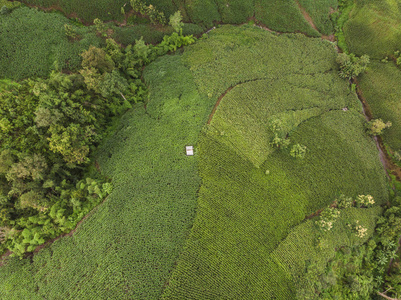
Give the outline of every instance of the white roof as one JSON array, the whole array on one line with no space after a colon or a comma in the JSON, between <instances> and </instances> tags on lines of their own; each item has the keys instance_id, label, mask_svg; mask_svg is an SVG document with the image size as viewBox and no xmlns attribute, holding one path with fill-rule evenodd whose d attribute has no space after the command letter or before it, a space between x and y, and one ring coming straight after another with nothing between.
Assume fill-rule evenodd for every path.
<instances>
[{"instance_id":1,"label":"white roof","mask_svg":"<svg viewBox=\"0 0 401 300\"><path fill-rule=\"evenodd\" d=\"M186 155L188 156L192 156L194 155L193 146L186 146Z\"/></svg>"}]
</instances>

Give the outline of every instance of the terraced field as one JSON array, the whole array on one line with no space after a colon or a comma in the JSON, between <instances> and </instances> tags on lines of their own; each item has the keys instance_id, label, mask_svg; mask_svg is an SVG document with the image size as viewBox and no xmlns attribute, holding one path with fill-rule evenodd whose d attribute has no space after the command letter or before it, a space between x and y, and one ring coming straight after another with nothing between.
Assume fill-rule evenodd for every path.
<instances>
[{"instance_id":1,"label":"terraced field","mask_svg":"<svg viewBox=\"0 0 401 300\"><path fill-rule=\"evenodd\" d=\"M196 145L200 129L205 123L213 104L213 100L198 94L190 72L183 64L180 56L165 56L148 67L145 78L151 87L151 95L146 111L142 105L137 105L120 120L113 135L98 151L97 160L103 173L112 179L115 191L84 222L72 236L61 238L35 255L32 260L15 258L0 268L0 299L157 299L183 246L194 217L200 180L197 170L197 156L186 158L184 150L186 145Z\"/></svg>"},{"instance_id":2,"label":"terraced field","mask_svg":"<svg viewBox=\"0 0 401 300\"><path fill-rule=\"evenodd\" d=\"M120 120L113 135L99 148L96 159L102 171L113 180L114 192L82 224L73 235L58 240L28 260L12 259L0 268L0 297L6 299L159 299L291 299L304 286L303 271L311 261L324 265L339 246L358 246L372 235L375 221L381 210L378 206L388 200L385 174L372 139L364 131L364 119L360 102L337 73L335 45L327 41L298 34L277 35L253 26L227 26L212 30L207 37L178 53L160 58L145 69L143 77L150 90L149 103L145 106L137 104ZM297 2L256 2L254 7L268 10L254 14L281 31L302 31L315 36L319 35L302 16ZM332 232L321 234L313 220L306 221L305 217L332 203L341 193L354 197L361 194L371 194L376 200L376 207L369 209L350 208L342 211L340 219ZM346 224L357 217L369 232L364 239L357 238L348 231ZM329 12L334 2L327 1L322 7L313 7L310 2L300 1L314 18L313 11ZM298 144L306 146L305 157L297 159L291 156L292 147ZM275 135L290 142L289 148L273 147L271 143ZM215 20L212 9L199 18L199 23L206 25ZM185 157L184 145L195 145L195 157ZM221 102L211 119L210 124L206 124L213 106L220 98ZM328 34L331 29L322 22L316 21L319 30ZM233 2L233 7L251 12L251 7ZM287 12L285 29L279 13L281 9ZM202 3L194 1L190 7L195 13ZM324 238L326 247L319 245L317 237ZM227 11L227 20L236 16ZM196 20L187 9L186 16Z\"/></svg>"},{"instance_id":3,"label":"terraced field","mask_svg":"<svg viewBox=\"0 0 401 300\"><path fill-rule=\"evenodd\" d=\"M329 15L338 5L337 0L329 0L319 1L318 5L314 1L306 0L291 0L287 1L275 0L219 0L215 1L207 0L178 0L174 1L168 0L148 0L144 2L148 5L152 5L164 13L167 18L179 9L181 11L185 22L201 25L204 29L212 27L215 23L236 24L245 23L254 18L270 28L277 31L288 32L302 32L312 36L319 36L320 34L308 24L303 15L301 10L305 9L310 15L320 33L328 35L333 33L333 27ZM23 0L24 3L49 9L55 9L60 10L69 17L77 17L89 25L96 17L106 21L114 20L122 23L125 17L121 11L123 7L125 14L131 10L130 1L114 1L106 0L98 1L76 0L72 1L62 0Z\"/></svg>"},{"instance_id":4,"label":"terraced field","mask_svg":"<svg viewBox=\"0 0 401 300\"><path fill-rule=\"evenodd\" d=\"M399 151L401 148L401 118L400 111L401 107L400 98L400 92L398 88L396 88L401 80L401 70L392 62L385 63L379 62L373 62L370 66L369 71L360 78L360 85L364 96L372 111L374 118L380 118L386 121L391 121L393 125L389 129L384 132L383 137L384 141L395 151Z\"/></svg>"},{"instance_id":5,"label":"terraced field","mask_svg":"<svg viewBox=\"0 0 401 300\"><path fill-rule=\"evenodd\" d=\"M397 0L384 0L380 1L372 0L357 0L355 5L350 15L349 21L345 23L344 30L347 44L350 52L360 55L367 54L374 58L380 58L393 54L394 51L401 49L401 42L400 38L401 30L401 2Z\"/></svg>"},{"instance_id":6,"label":"terraced field","mask_svg":"<svg viewBox=\"0 0 401 300\"><path fill-rule=\"evenodd\" d=\"M300 276L308 258L327 259L331 256L318 257L311 254L319 251L317 247L309 247L310 255L306 254L297 267L293 267L280 246L291 230L302 222L306 216L331 203L341 193L348 195L371 194L382 204L387 198L385 176L373 142L364 132L364 120L358 98L348 91L345 83L339 79L334 68L335 51L330 43L294 35L278 36L250 27L231 27L227 26L213 32L207 40L198 42L183 54L193 72L199 91L215 97L231 87L222 99L210 123L203 131L199 146L202 185L199 194L197 215L190 236L162 299L288 299L296 294L295 275ZM295 160L287 150L274 149L269 144L275 135L268 127L272 120L281 120L283 134L294 143L306 145L307 152L304 159ZM357 245L363 241L348 236L345 224L332 241L345 245ZM373 233L375 215L380 214L380 209L356 211ZM286 59L290 54L282 49L291 49L291 59ZM295 230L303 237L302 229ZM329 252L333 256L332 243ZM293 234L289 239L296 239Z\"/></svg>"},{"instance_id":7,"label":"terraced field","mask_svg":"<svg viewBox=\"0 0 401 300\"><path fill-rule=\"evenodd\" d=\"M1 47L0 58L0 78L6 77L11 79L18 80L34 76L37 77L44 77L49 75L51 71L56 69L75 70L79 68L81 63L80 53L91 45L98 46L101 44L101 40L96 36L95 31L88 28L71 25L74 29L81 37L80 41L70 42L65 33L64 24L70 24L70 20L59 14L51 14L38 11L24 7L15 10L11 13L0 17L0 43ZM42 35L44 30L47 35Z\"/></svg>"}]
</instances>

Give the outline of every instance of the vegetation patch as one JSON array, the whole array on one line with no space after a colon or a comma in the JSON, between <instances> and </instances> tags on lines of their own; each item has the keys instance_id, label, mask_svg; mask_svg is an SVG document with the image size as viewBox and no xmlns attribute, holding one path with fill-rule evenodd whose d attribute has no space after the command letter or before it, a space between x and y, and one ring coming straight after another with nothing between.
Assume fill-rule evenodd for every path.
<instances>
[{"instance_id":1,"label":"vegetation patch","mask_svg":"<svg viewBox=\"0 0 401 300\"><path fill-rule=\"evenodd\" d=\"M105 21L114 20L118 20L122 21L124 17L121 12L121 8L128 2L130 1L126 0L99 0L94 1L92 0L86 1L80 0L23 0L20 2L30 5L47 8L59 9L66 15L79 18L83 20L88 23L92 23L95 18L101 19Z\"/></svg>"},{"instance_id":2,"label":"vegetation patch","mask_svg":"<svg viewBox=\"0 0 401 300\"><path fill-rule=\"evenodd\" d=\"M401 105L400 100L401 94L397 88L395 88L401 81L401 71L391 62L386 63L376 62L372 62L368 71L360 77L360 85L363 95L370 107L374 118L380 118L385 122L390 121L393 125L384 131L383 135L384 142L390 146L393 151L401 151Z\"/></svg>"},{"instance_id":3,"label":"vegetation patch","mask_svg":"<svg viewBox=\"0 0 401 300\"><path fill-rule=\"evenodd\" d=\"M320 36L319 32L313 29L307 21L303 16L300 9L295 0L291 1L269 0L256 0L255 5L255 15L256 19L260 21L269 28L276 31L285 32L302 32L315 37Z\"/></svg>"},{"instance_id":4,"label":"vegetation patch","mask_svg":"<svg viewBox=\"0 0 401 300\"><path fill-rule=\"evenodd\" d=\"M211 122L203 131L199 146L201 186L195 223L178 264L163 295L163 299L211 299L220 298L243 299L287 299L296 293L292 275L298 272L302 273L302 266L289 271L283 267L286 263L283 257L275 255L281 241L308 215L330 204L340 193L355 196L371 194L380 204L388 200L385 176L373 142L364 131L364 120L356 95L348 91L346 83L339 78L335 66L335 51L330 43L320 40L312 40L298 35L278 36L250 27L233 28L228 26L212 32L209 38L192 46L183 54L193 73L199 91L213 98L233 86L223 98ZM291 147L272 147L270 143L275 135L306 151L301 159L291 156ZM367 225L371 235L374 225L374 217ZM352 244L345 236L339 243ZM315 248L311 248L304 256L312 256ZM345 226L341 225L344 230L340 234L348 236ZM377 215L380 210L376 208L373 215ZM277 125L269 126L273 122Z\"/></svg>"},{"instance_id":5,"label":"vegetation patch","mask_svg":"<svg viewBox=\"0 0 401 300\"><path fill-rule=\"evenodd\" d=\"M333 14L337 10L338 4L338 0L327 0L323 1L305 0L298 0L299 3L311 17L319 32L325 35L331 35L334 31L334 27L333 22L329 15Z\"/></svg>"},{"instance_id":6,"label":"vegetation patch","mask_svg":"<svg viewBox=\"0 0 401 300\"><path fill-rule=\"evenodd\" d=\"M97 160L103 173L113 179L114 191L94 214L89 216L73 236L60 239L34 256L32 264L27 260L12 259L0 268L0 298L66 298L157 299L183 245L194 216L200 179L197 173L197 141L199 132L213 105L213 100L198 94L189 71L184 65L180 56L166 56L149 66L145 71L144 78L150 86L150 97L146 111L139 103L118 122L115 133L98 151ZM184 150L186 145L195 145L195 156L187 157Z\"/></svg>"},{"instance_id":7,"label":"vegetation patch","mask_svg":"<svg viewBox=\"0 0 401 300\"><path fill-rule=\"evenodd\" d=\"M61 70L75 70L79 68L81 63L80 53L91 45L100 46L101 42L94 31L89 28L75 26L71 24L72 28L79 36L79 40L71 41L67 37L64 24L70 24L68 20L63 15L46 13L31 9L25 7L13 10L10 14L0 15L0 43L1 47L0 60L0 78L6 77L11 79L18 80L30 77L47 77L52 69Z\"/></svg>"},{"instance_id":8,"label":"vegetation patch","mask_svg":"<svg viewBox=\"0 0 401 300\"><path fill-rule=\"evenodd\" d=\"M391 54L395 51L401 48L401 41L399 37L401 33L401 14L398 1L384 0L380 1L370 0L364 1L357 1L351 13L349 20L345 23L344 28L345 39L350 52L359 55L367 54L373 58L383 58Z\"/></svg>"}]
</instances>

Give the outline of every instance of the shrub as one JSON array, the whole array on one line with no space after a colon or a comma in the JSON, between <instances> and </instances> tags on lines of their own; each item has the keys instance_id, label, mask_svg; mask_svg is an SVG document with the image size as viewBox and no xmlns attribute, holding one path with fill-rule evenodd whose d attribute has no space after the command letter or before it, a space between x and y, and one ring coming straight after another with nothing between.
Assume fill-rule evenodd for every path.
<instances>
[{"instance_id":1,"label":"shrub","mask_svg":"<svg viewBox=\"0 0 401 300\"><path fill-rule=\"evenodd\" d=\"M385 129L390 128L392 125L393 124L389 121L385 123L384 123L382 119L373 119L366 124L367 133L374 136L381 135Z\"/></svg>"},{"instance_id":2,"label":"shrub","mask_svg":"<svg viewBox=\"0 0 401 300\"><path fill-rule=\"evenodd\" d=\"M354 206L354 200L350 197L348 197L343 194L341 194L335 201L336 204L338 208L342 209L349 208Z\"/></svg>"},{"instance_id":3,"label":"shrub","mask_svg":"<svg viewBox=\"0 0 401 300\"><path fill-rule=\"evenodd\" d=\"M96 29L97 33L103 37L107 37L106 29L107 31L107 29L105 25L102 20L98 19L100 18L95 18L93 21L94 24Z\"/></svg>"},{"instance_id":4,"label":"shrub","mask_svg":"<svg viewBox=\"0 0 401 300\"><path fill-rule=\"evenodd\" d=\"M357 207L371 207L373 206L375 202L372 196L370 195L358 195L355 201Z\"/></svg>"},{"instance_id":5,"label":"shrub","mask_svg":"<svg viewBox=\"0 0 401 300\"><path fill-rule=\"evenodd\" d=\"M353 54L339 53L337 58L337 62L340 66L339 76L342 78L350 80L357 77L360 73L364 72L370 60L368 55L364 55L358 58Z\"/></svg>"},{"instance_id":6,"label":"shrub","mask_svg":"<svg viewBox=\"0 0 401 300\"><path fill-rule=\"evenodd\" d=\"M71 39L73 39L77 38L77 34L75 30L74 30L72 25L68 24L64 24L65 32L66 36Z\"/></svg>"},{"instance_id":7,"label":"shrub","mask_svg":"<svg viewBox=\"0 0 401 300\"><path fill-rule=\"evenodd\" d=\"M177 33L181 33L182 35L182 26L183 28L182 17L181 12L178 10L177 12L170 16L170 20L169 23Z\"/></svg>"},{"instance_id":8,"label":"shrub","mask_svg":"<svg viewBox=\"0 0 401 300\"><path fill-rule=\"evenodd\" d=\"M142 0L130 0L131 5L134 11L142 14L148 16L152 24L158 24L165 25L166 23L166 19L163 12L157 10L156 7L151 4L149 5L145 4Z\"/></svg>"},{"instance_id":9,"label":"shrub","mask_svg":"<svg viewBox=\"0 0 401 300\"><path fill-rule=\"evenodd\" d=\"M10 11L8 7L4 5L4 6L1 7L0 11L0 15L5 15L9 13Z\"/></svg>"},{"instance_id":10,"label":"shrub","mask_svg":"<svg viewBox=\"0 0 401 300\"><path fill-rule=\"evenodd\" d=\"M290 154L292 157L297 158L303 159L305 157L306 151L306 146L302 145L297 143L298 144L293 145L291 149Z\"/></svg>"},{"instance_id":11,"label":"shrub","mask_svg":"<svg viewBox=\"0 0 401 300\"><path fill-rule=\"evenodd\" d=\"M330 231L333 227L336 220L339 216L341 211L337 209L332 207L326 207L320 214L319 220L315 222L319 227L321 229L324 231Z\"/></svg>"}]
</instances>

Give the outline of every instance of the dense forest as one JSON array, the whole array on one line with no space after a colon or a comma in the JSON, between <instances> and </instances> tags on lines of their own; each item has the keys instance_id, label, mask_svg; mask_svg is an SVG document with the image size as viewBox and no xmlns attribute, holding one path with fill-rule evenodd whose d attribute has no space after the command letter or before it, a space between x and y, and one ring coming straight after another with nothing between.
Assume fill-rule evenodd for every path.
<instances>
[{"instance_id":1,"label":"dense forest","mask_svg":"<svg viewBox=\"0 0 401 300\"><path fill-rule=\"evenodd\" d=\"M401 79L401 0L246 0L117 0L28 0L16 1L0 0L0 299L396 299L401 299L401 95L397 88ZM185 146L194 146L194 155L186 155Z\"/></svg>"}]
</instances>

